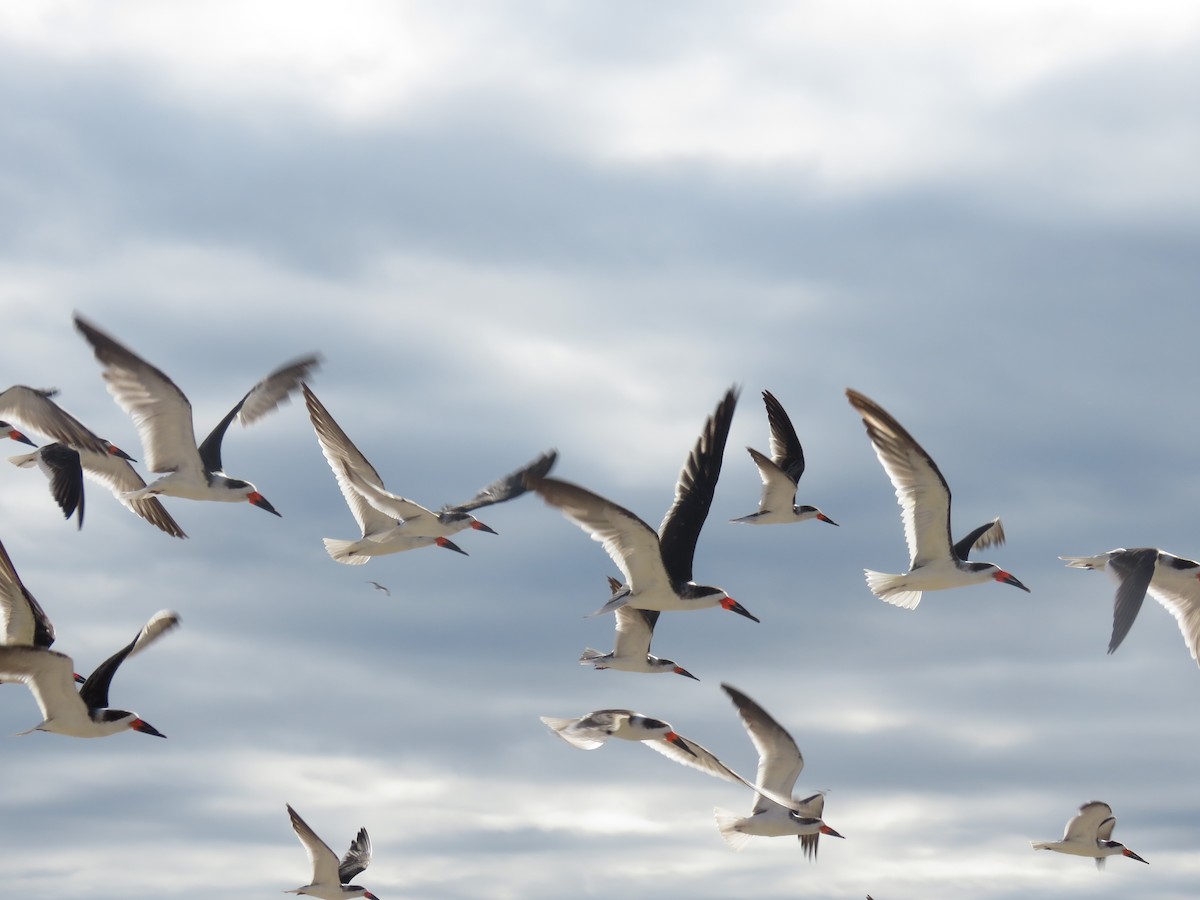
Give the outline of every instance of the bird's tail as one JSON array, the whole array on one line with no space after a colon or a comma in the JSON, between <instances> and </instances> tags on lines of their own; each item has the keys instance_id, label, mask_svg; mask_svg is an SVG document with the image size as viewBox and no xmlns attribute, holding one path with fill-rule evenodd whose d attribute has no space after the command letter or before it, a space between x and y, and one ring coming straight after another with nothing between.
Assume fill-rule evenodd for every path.
<instances>
[{"instance_id":1,"label":"bird's tail","mask_svg":"<svg viewBox=\"0 0 1200 900\"><path fill-rule=\"evenodd\" d=\"M616 590L608 602L604 604L601 608L585 617L597 617L613 611L628 604L630 600L632 593L631 589L626 585Z\"/></svg>"},{"instance_id":2,"label":"bird's tail","mask_svg":"<svg viewBox=\"0 0 1200 900\"><path fill-rule=\"evenodd\" d=\"M26 468L35 465L37 461L37 452L24 454L8 457L9 462L19 467Z\"/></svg>"},{"instance_id":3,"label":"bird's tail","mask_svg":"<svg viewBox=\"0 0 1200 900\"><path fill-rule=\"evenodd\" d=\"M1050 849L1050 842L1034 842L1030 841L1032 849L1036 850L1045 849Z\"/></svg>"},{"instance_id":4,"label":"bird's tail","mask_svg":"<svg viewBox=\"0 0 1200 900\"><path fill-rule=\"evenodd\" d=\"M1106 554L1104 555L1089 557L1070 557L1064 556L1059 558L1065 562L1067 567L1085 569L1097 569L1102 570L1106 568L1110 557Z\"/></svg>"},{"instance_id":5,"label":"bird's tail","mask_svg":"<svg viewBox=\"0 0 1200 900\"><path fill-rule=\"evenodd\" d=\"M865 569L865 576L869 588L874 595L888 603L907 609L915 609L921 600L922 592L909 590L906 585L907 575L886 574Z\"/></svg>"},{"instance_id":6,"label":"bird's tail","mask_svg":"<svg viewBox=\"0 0 1200 900\"><path fill-rule=\"evenodd\" d=\"M593 648L585 648L579 660L580 665L595 665L596 661L609 655Z\"/></svg>"},{"instance_id":7,"label":"bird's tail","mask_svg":"<svg viewBox=\"0 0 1200 900\"><path fill-rule=\"evenodd\" d=\"M323 540L326 549L331 558L338 562L349 565L360 565L366 563L370 557L366 555L356 555L352 548L359 542L355 541L325 538Z\"/></svg>"},{"instance_id":8,"label":"bird's tail","mask_svg":"<svg viewBox=\"0 0 1200 900\"><path fill-rule=\"evenodd\" d=\"M740 851L751 836L737 829L743 818L737 814L715 806L714 815L718 829L722 837L734 851Z\"/></svg>"},{"instance_id":9,"label":"bird's tail","mask_svg":"<svg viewBox=\"0 0 1200 900\"><path fill-rule=\"evenodd\" d=\"M728 520L733 523L750 524L756 524L761 513L756 512L756 513Z\"/></svg>"},{"instance_id":10,"label":"bird's tail","mask_svg":"<svg viewBox=\"0 0 1200 900\"><path fill-rule=\"evenodd\" d=\"M604 739L598 739L593 733L581 734L575 733L571 727L580 720L572 718L564 718L543 716L539 719L561 738L577 748L587 750L596 749L604 743Z\"/></svg>"}]
</instances>

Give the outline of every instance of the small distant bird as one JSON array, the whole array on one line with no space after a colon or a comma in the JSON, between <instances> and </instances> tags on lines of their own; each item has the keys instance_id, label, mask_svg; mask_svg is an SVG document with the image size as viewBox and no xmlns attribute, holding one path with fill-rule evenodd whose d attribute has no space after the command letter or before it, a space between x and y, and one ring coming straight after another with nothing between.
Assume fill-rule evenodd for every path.
<instances>
[{"instance_id":1,"label":"small distant bird","mask_svg":"<svg viewBox=\"0 0 1200 900\"><path fill-rule=\"evenodd\" d=\"M675 498L657 533L634 513L575 484L551 478L530 479L530 486L550 505L556 507L570 520L601 544L625 577L625 585L595 615L610 612L622 606L659 611L701 609L718 606L758 622L754 616L719 587L696 584L691 578L697 540L712 503L739 389L730 388L707 421L677 480Z\"/></svg>"},{"instance_id":2,"label":"small distant bird","mask_svg":"<svg viewBox=\"0 0 1200 900\"><path fill-rule=\"evenodd\" d=\"M390 596L390 590L385 586L375 581L369 580L365 582L373 586L375 590L383 592L385 595Z\"/></svg>"},{"instance_id":3,"label":"small distant bird","mask_svg":"<svg viewBox=\"0 0 1200 900\"><path fill-rule=\"evenodd\" d=\"M368 867L372 856L371 842L365 828L361 828L339 864L338 858L325 842L321 840L289 804L287 808L293 829L306 850L313 870L311 884L285 892L293 894L313 896L325 900L346 900L350 898L364 898L368 900L378 900L374 894L362 887L347 883Z\"/></svg>"},{"instance_id":4,"label":"small distant bird","mask_svg":"<svg viewBox=\"0 0 1200 900\"><path fill-rule=\"evenodd\" d=\"M740 850L752 835L765 836L797 836L806 857L815 860L821 833L840 838L844 837L823 822L824 793L819 792L785 806L761 793L750 814L747 818L717 807L714 812L720 834L734 850ZM804 766L804 760L793 737L760 706L739 690L725 683L720 686L731 698L760 756L755 788L768 794L790 798L796 781Z\"/></svg>"},{"instance_id":5,"label":"small distant bird","mask_svg":"<svg viewBox=\"0 0 1200 900\"><path fill-rule=\"evenodd\" d=\"M120 665L129 657L140 651L179 623L178 615L169 611L161 611L151 618L132 641L98 666L76 692L73 661L64 654L37 646L0 646L0 680L24 682L28 685L43 715L43 722L20 734L42 731L80 738L106 737L129 729L160 737L166 737L134 712L108 707L109 690L112 679Z\"/></svg>"},{"instance_id":6,"label":"small distant bird","mask_svg":"<svg viewBox=\"0 0 1200 900\"><path fill-rule=\"evenodd\" d=\"M762 396L766 408L770 430L770 458L751 447L746 448L758 468L763 487L758 512L731 520L736 523L755 524L786 524L815 519L833 525L838 524L813 505L795 505L797 485L805 470L805 460L802 447L793 425L782 406L771 392L764 390Z\"/></svg>"},{"instance_id":7,"label":"small distant bird","mask_svg":"<svg viewBox=\"0 0 1200 900\"><path fill-rule=\"evenodd\" d=\"M695 676L672 660L653 656L649 652L655 626L660 614L658 610L645 610L627 606L616 608L616 632L614 649L607 654L589 647L585 649L579 661L581 665L590 665L597 669L615 669L624 671L654 673L670 672L697 680ZM625 587L616 579L609 576L609 586L614 596Z\"/></svg>"},{"instance_id":8,"label":"small distant bird","mask_svg":"<svg viewBox=\"0 0 1200 900\"><path fill-rule=\"evenodd\" d=\"M1147 864L1147 861L1119 842L1110 839L1116 822L1108 803L1093 801L1080 806L1080 812L1068 822L1062 840L1049 842L1030 842L1034 850L1044 849L1073 855L1094 858L1097 868L1103 869L1107 856L1122 855Z\"/></svg>"},{"instance_id":9,"label":"small distant bird","mask_svg":"<svg viewBox=\"0 0 1200 900\"><path fill-rule=\"evenodd\" d=\"M465 503L444 506L440 512L435 512L401 496L388 492L376 470L354 444L307 385L302 385L304 397L318 441L362 534L358 540L323 539L326 550L335 561L351 565L364 564L373 556L402 552L426 546L437 546L467 555L448 536L469 528L495 534L494 530L471 515L472 510L514 499L527 491L526 477L540 477L548 472L556 460L556 451L548 451L523 468L490 484Z\"/></svg>"},{"instance_id":10,"label":"small distant bird","mask_svg":"<svg viewBox=\"0 0 1200 900\"><path fill-rule=\"evenodd\" d=\"M1126 637L1139 612L1147 592L1168 610L1176 619L1193 659L1200 665L1200 562L1174 556L1156 548L1117 549L1094 557L1060 557L1068 567L1109 571L1119 584L1114 602L1113 627L1108 653L1113 653Z\"/></svg>"},{"instance_id":11,"label":"small distant bird","mask_svg":"<svg viewBox=\"0 0 1200 900\"><path fill-rule=\"evenodd\" d=\"M910 553L910 571L904 574L887 574L866 570L868 587L877 597L902 608L915 609L923 592L984 583L991 580L1029 590L1011 574L990 563L966 561L963 549L964 541L952 546L950 527L951 494L947 483L933 459L894 418L875 402L853 389L846 390L849 401L861 415L876 454L893 484L901 508L906 540ZM981 548L992 545L1003 539L1003 529L994 528L995 521L973 532L975 546Z\"/></svg>"},{"instance_id":12,"label":"small distant bird","mask_svg":"<svg viewBox=\"0 0 1200 900\"><path fill-rule=\"evenodd\" d=\"M304 357L282 366L260 381L227 413L198 448L195 441L191 405L185 394L162 372L77 314L74 324L91 346L97 359L104 367L103 376L116 402L132 417L144 447L146 464L152 472L166 473L146 487L122 493L122 498L134 499L152 495L165 495L195 500L232 502L246 501L275 515L280 515L251 482L227 477L222 470L221 445L230 423L236 416L243 426L249 425L280 406L319 363L317 355Z\"/></svg>"},{"instance_id":13,"label":"small distant bird","mask_svg":"<svg viewBox=\"0 0 1200 900\"><path fill-rule=\"evenodd\" d=\"M83 472L78 451L63 444L56 442L44 445L31 453L10 457L10 461L22 468L36 466L47 477L52 495L68 520L77 512L77 528L82 529L84 514Z\"/></svg>"},{"instance_id":14,"label":"small distant bird","mask_svg":"<svg viewBox=\"0 0 1200 900\"><path fill-rule=\"evenodd\" d=\"M8 415L51 437L58 443L78 452L83 472L105 486L131 511L171 536L182 538L187 536L155 497L128 498L122 495L145 487L145 482L131 465L132 457L110 442L97 436L54 402L58 390L33 388L23 385L15 385L0 394L0 414ZM10 462L22 468L41 464L36 453L9 457Z\"/></svg>"}]
</instances>

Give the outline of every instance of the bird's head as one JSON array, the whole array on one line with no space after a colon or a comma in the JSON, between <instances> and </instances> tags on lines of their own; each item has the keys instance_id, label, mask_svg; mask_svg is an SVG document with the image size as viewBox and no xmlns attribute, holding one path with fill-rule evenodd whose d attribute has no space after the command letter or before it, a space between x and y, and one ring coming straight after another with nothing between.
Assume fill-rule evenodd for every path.
<instances>
[{"instance_id":1,"label":"bird's head","mask_svg":"<svg viewBox=\"0 0 1200 900\"><path fill-rule=\"evenodd\" d=\"M240 496L253 505L277 516L282 517L273 506L257 489L253 484L243 480L226 478L224 483L226 488L236 496Z\"/></svg>"},{"instance_id":2,"label":"bird's head","mask_svg":"<svg viewBox=\"0 0 1200 900\"><path fill-rule=\"evenodd\" d=\"M132 730L162 738L167 737L142 719L134 712L113 708L91 709L90 714L93 721L104 728L106 733L113 734L126 730Z\"/></svg>"},{"instance_id":3,"label":"bird's head","mask_svg":"<svg viewBox=\"0 0 1200 900\"><path fill-rule=\"evenodd\" d=\"M836 526L839 524L823 513L817 507L809 505L799 505L793 507L794 514L801 520L816 519L822 522Z\"/></svg>"},{"instance_id":4,"label":"bird's head","mask_svg":"<svg viewBox=\"0 0 1200 900\"><path fill-rule=\"evenodd\" d=\"M1109 840L1099 842L1104 846L1115 849L1119 848L1122 855L1143 863L1149 863L1137 854L1119 842Z\"/></svg>"}]
</instances>

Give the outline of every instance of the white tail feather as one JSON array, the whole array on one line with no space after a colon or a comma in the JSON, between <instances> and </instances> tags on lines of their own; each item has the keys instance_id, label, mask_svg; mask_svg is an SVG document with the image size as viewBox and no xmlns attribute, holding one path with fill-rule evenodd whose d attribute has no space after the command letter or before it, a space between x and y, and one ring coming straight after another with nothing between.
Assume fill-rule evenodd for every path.
<instances>
[{"instance_id":1,"label":"white tail feather","mask_svg":"<svg viewBox=\"0 0 1200 900\"><path fill-rule=\"evenodd\" d=\"M1036 850L1043 849L1050 849L1050 843L1046 842L1031 842L1031 847Z\"/></svg>"},{"instance_id":2,"label":"white tail feather","mask_svg":"<svg viewBox=\"0 0 1200 900\"><path fill-rule=\"evenodd\" d=\"M351 565L360 565L366 563L370 557L366 555L355 555L351 549L358 541L343 540L324 538L323 541L326 549L331 558L340 563Z\"/></svg>"},{"instance_id":3,"label":"white tail feather","mask_svg":"<svg viewBox=\"0 0 1200 900\"><path fill-rule=\"evenodd\" d=\"M579 660L580 665L585 665L594 664L597 660L609 655L593 648L585 648Z\"/></svg>"},{"instance_id":4,"label":"white tail feather","mask_svg":"<svg viewBox=\"0 0 1200 900\"><path fill-rule=\"evenodd\" d=\"M596 611L585 616L587 618L602 616L628 604L631 597L631 592L627 586L615 593L606 604Z\"/></svg>"},{"instance_id":5,"label":"white tail feather","mask_svg":"<svg viewBox=\"0 0 1200 900\"><path fill-rule=\"evenodd\" d=\"M579 720L571 718L547 717L543 716L539 719L556 733L562 739L579 749L590 750L598 748L604 743L604 739L599 739L591 734L583 735L573 733L571 727Z\"/></svg>"},{"instance_id":6,"label":"white tail feather","mask_svg":"<svg viewBox=\"0 0 1200 900\"><path fill-rule=\"evenodd\" d=\"M740 851L749 839L750 835L738 830L737 825L741 822L743 817L724 809L718 807L713 810L718 829L722 837L734 851Z\"/></svg>"},{"instance_id":7,"label":"white tail feather","mask_svg":"<svg viewBox=\"0 0 1200 900\"><path fill-rule=\"evenodd\" d=\"M8 457L9 462L19 467L25 468L33 466L37 463L37 452Z\"/></svg>"},{"instance_id":8,"label":"white tail feather","mask_svg":"<svg viewBox=\"0 0 1200 900\"><path fill-rule=\"evenodd\" d=\"M921 600L922 592L908 590L905 586L907 575L887 574L864 569L867 583L869 588L874 595L888 603L906 609L915 609Z\"/></svg>"}]
</instances>

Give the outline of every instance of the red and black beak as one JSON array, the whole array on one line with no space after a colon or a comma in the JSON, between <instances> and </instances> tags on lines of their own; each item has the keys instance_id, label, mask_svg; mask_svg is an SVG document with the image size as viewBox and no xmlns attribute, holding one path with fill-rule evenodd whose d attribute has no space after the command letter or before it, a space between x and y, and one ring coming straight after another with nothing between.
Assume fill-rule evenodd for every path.
<instances>
[{"instance_id":1,"label":"red and black beak","mask_svg":"<svg viewBox=\"0 0 1200 900\"><path fill-rule=\"evenodd\" d=\"M165 739L167 737L148 723L139 718L135 718L130 725L130 729L143 733L159 737Z\"/></svg>"},{"instance_id":2,"label":"red and black beak","mask_svg":"<svg viewBox=\"0 0 1200 900\"><path fill-rule=\"evenodd\" d=\"M136 462L138 461L127 453L111 441L104 441L104 449L108 451L108 456L114 456L118 459L122 459L128 462Z\"/></svg>"},{"instance_id":3,"label":"red and black beak","mask_svg":"<svg viewBox=\"0 0 1200 900\"><path fill-rule=\"evenodd\" d=\"M254 491L247 495L246 499L252 504L280 518L281 516L265 497L261 493Z\"/></svg>"},{"instance_id":4,"label":"red and black beak","mask_svg":"<svg viewBox=\"0 0 1200 900\"><path fill-rule=\"evenodd\" d=\"M10 426L10 430L8 436L15 441L21 442L33 447L38 446L23 434Z\"/></svg>"},{"instance_id":5,"label":"red and black beak","mask_svg":"<svg viewBox=\"0 0 1200 900\"><path fill-rule=\"evenodd\" d=\"M678 747L694 757L698 756L684 738L673 731L669 731L664 735L664 739Z\"/></svg>"},{"instance_id":6,"label":"red and black beak","mask_svg":"<svg viewBox=\"0 0 1200 900\"><path fill-rule=\"evenodd\" d=\"M742 606L742 605L732 598L727 597L719 604L725 609L750 619L757 623L761 621Z\"/></svg>"},{"instance_id":7,"label":"red and black beak","mask_svg":"<svg viewBox=\"0 0 1200 900\"><path fill-rule=\"evenodd\" d=\"M998 570L994 576L994 579L1001 583L1007 584L1018 588L1026 592L1030 592L1030 590L1018 580L1015 576L1003 570Z\"/></svg>"},{"instance_id":8,"label":"red and black beak","mask_svg":"<svg viewBox=\"0 0 1200 900\"><path fill-rule=\"evenodd\" d=\"M469 555L457 545L445 537L439 537L435 539L435 544L440 547L454 551L463 555Z\"/></svg>"}]
</instances>

